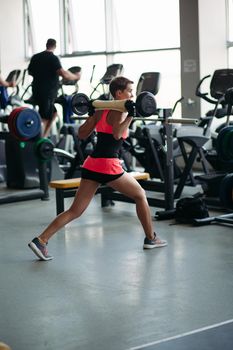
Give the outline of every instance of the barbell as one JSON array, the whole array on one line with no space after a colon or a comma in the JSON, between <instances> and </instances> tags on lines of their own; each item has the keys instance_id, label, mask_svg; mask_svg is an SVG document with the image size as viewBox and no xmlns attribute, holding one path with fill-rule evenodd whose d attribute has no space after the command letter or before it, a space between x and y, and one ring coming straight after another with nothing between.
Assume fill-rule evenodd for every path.
<instances>
[{"instance_id":1,"label":"barbell","mask_svg":"<svg viewBox=\"0 0 233 350\"><path fill-rule=\"evenodd\" d=\"M157 108L156 107L156 101L153 94L149 92L145 91L138 95L135 102L131 100L111 100L107 101L97 100L90 100L88 96L82 93L75 94L71 100L71 107L73 112L79 116L83 116L83 115L87 114L94 109L97 110L109 109L124 112L132 113L132 117L137 115L142 118L148 117L156 113Z\"/></svg>"},{"instance_id":2,"label":"barbell","mask_svg":"<svg viewBox=\"0 0 233 350\"><path fill-rule=\"evenodd\" d=\"M135 102L128 100L111 100L107 101L99 100L90 100L86 94L80 93L73 95L71 99L71 108L74 113L79 116L72 116L71 119L86 120L87 118L86 114L87 114L94 109L99 110L109 109L118 111L131 113L135 120L142 120L156 114L158 110L157 109L156 101L154 95L149 92L145 91L140 93L137 97ZM181 118L181 119L169 117L169 118L158 117L154 118L150 118L149 121L182 124L197 124L199 123L198 119L188 118Z\"/></svg>"},{"instance_id":3,"label":"barbell","mask_svg":"<svg viewBox=\"0 0 233 350\"><path fill-rule=\"evenodd\" d=\"M39 135L41 131L41 120L40 116L38 112L32 109L24 107L17 107L11 111L9 116L0 116L0 122L8 124L9 132L17 139L21 141L28 141L33 139Z\"/></svg>"}]
</instances>

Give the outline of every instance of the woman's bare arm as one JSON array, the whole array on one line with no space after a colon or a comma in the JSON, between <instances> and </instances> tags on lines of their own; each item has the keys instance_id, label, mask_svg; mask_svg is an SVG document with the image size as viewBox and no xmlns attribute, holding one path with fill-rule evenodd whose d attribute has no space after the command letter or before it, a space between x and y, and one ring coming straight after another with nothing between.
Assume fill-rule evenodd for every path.
<instances>
[{"instance_id":1,"label":"woman's bare arm","mask_svg":"<svg viewBox=\"0 0 233 350\"><path fill-rule=\"evenodd\" d=\"M78 137L81 139L85 139L89 137L95 129L96 125L100 118L100 116L98 112L96 112L93 116L89 116L85 122L80 126L78 132Z\"/></svg>"},{"instance_id":2,"label":"woman's bare arm","mask_svg":"<svg viewBox=\"0 0 233 350\"><path fill-rule=\"evenodd\" d=\"M127 113L123 113L118 111L115 111L111 110L107 118L107 122L113 127L113 137L117 140L118 140L122 137L124 133L129 127L133 119L133 117L128 116L128 114Z\"/></svg>"}]
</instances>

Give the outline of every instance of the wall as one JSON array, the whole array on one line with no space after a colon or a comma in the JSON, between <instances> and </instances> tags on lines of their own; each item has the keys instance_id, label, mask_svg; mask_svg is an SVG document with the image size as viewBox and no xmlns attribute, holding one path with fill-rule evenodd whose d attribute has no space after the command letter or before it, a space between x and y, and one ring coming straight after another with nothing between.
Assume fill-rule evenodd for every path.
<instances>
[{"instance_id":1,"label":"wall","mask_svg":"<svg viewBox=\"0 0 233 350\"><path fill-rule=\"evenodd\" d=\"M0 69L2 72L2 76L6 77L8 73L12 70L17 69L21 69L26 68L26 63L24 57L24 35L23 12L23 0L0 0L0 65Z\"/></svg>"},{"instance_id":2,"label":"wall","mask_svg":"<svg viewBox=\"0 0 233 350\"><path fill-rule=\"evenodd\" d=\"M195 96L195 89L199 81L200 74L199 47L198 13L198 0L180 0L180 34L181 56L181 85L182 95L184 99L182 103L182 117L190 117L197 118L200 114L200 99Z\"/></svg>"}]
</instances>

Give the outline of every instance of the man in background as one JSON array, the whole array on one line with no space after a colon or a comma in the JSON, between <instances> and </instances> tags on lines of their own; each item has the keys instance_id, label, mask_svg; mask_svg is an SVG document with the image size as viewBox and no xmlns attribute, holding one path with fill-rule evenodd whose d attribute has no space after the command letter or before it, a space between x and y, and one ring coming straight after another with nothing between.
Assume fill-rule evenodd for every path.
<instances>
[{"instance_id":1,"label":"man in background","mask_svg":"<svg viewBox=\"0 0 233 350\"><path fill-rule=\"evenodd\" d=\"M56 46L56 39L48 39L46 45L46 50L36 54L32 57L28 67L29 74L33 77L32 88L33 98L34 102L39 108L39 113L42 119L43 127L43 131L42 136L45 137L49 136L52 124L57 115L57 111L54 104L57 97L59 86L59 76L66 80L79 81L81 73L72 73L68 70L64 70L58 57L54 53Z\"/></svg>"}]
</instances>

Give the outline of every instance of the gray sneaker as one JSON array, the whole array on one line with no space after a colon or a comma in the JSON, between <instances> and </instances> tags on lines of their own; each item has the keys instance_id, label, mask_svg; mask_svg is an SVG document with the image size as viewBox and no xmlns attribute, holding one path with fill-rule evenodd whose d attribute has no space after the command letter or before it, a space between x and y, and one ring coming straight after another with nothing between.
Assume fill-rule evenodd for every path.
<instances>
[{"instance_id":1,"label":"gray sneaker","mask_svg":"<svg viewBox=\"0 0 233 350\"><path fill-rule=\"evenodd\" d=\"M36 254L36 256L40 258L40 260L49 261L47 260L52 260L53 258L52 256L48 255L47 245L41 244L38 238L36 237L28 244L29 248Z\"/></svg>"},{"instance_id":2,"label":"gray sneaker","mask_svg":"<svg viewBox=\"0 0 233 350\"><path fill-rule=\"evenodd\" d=\"M150 249L164 247L168 245L166 244L168 244L166 240L163 240L156 236L156 233L154 236L154 239L151 240L146 237L145 236L143 248L146 249Z\"/></svg>"}]
</instances>

